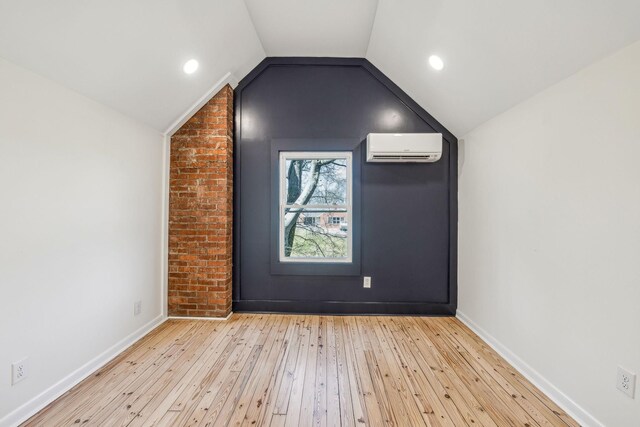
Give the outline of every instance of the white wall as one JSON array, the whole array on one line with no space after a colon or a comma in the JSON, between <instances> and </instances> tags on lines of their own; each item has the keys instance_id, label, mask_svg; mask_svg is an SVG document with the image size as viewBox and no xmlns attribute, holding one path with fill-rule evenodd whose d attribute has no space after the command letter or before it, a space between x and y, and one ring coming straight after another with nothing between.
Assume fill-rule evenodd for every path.
<instances>
[{"instance_id":1,"label":"white wall","mask_svg":"<svg viewBox=\"0 0 640 427\"><path fill-rule=\"evenodd\" d=\"M473 322L593 417L583 414L586 423L620 427L640 426L640 389L634 401L614 388L618 364L640 375L640 43L635 43L612 56L589 67L482 125L464 137L464 159L461 171L459 195L459 313Z\"/></svg>"},{"instance_id":2,"label":"white wall","mask_svg":"<svg viewBox=\"0 0 640 427\"><path fill-rule=\"evenodd\" d=\"M0 425L12 424L33 405L14 411L24 404L37 405L67 386L162 318L161 259L163 191L163 138L161 134L71 91L0 59ZM29 378L11 387L10 363L28 356ZM134 300L143 300L143 314L133 317Z\"/></svg>"}]
</instances>

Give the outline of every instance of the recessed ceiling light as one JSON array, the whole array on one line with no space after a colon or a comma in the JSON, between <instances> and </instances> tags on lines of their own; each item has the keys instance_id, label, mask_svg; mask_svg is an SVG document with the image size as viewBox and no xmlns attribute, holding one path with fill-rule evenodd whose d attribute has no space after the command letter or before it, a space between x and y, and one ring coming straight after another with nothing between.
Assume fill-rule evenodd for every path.
<instances>
[{"instance_id":1,"label":"recessed ceiling light","mask_svg":"<svg viewBox=\"0 0 640 427\"><path fill-rule=\"evenodd\" d=\"M190 59L185 63L183 67L183 71L187 74L192 74L198 69L199 65L198 61L194 59Z\"/></svg>"},{"instance_id":2,"label":"recessed ceiling light","mask_svg":"<svg viewBox=\"0 0 640 427\"><path fill-rule=\"evenodd\" d=\"M440 71L444 68L444 63L442 59L439 56L435 55L431 55L429 58L429 63L433 69Z\"/></svg>"}]
</instances>

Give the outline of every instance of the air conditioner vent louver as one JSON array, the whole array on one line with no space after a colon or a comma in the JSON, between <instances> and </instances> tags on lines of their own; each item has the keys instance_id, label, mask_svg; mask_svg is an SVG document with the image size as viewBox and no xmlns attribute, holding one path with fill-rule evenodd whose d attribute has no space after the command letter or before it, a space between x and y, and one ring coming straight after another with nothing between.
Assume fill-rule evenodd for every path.
<instances>
[{"instance_id":1,"label":"air conditioner vent louver","mask_svg":"<svg viewBox=\"0 0 640 427\"><path fill-rule=\"evenodd\" d=\"M376 160L400 160L404 159L409 160L418 160L422 159L425 160L436 157L434 154L433 156L427 155L373 155L372 158Z\"/></svg>"},{"instance_id":2,"label":"air conditioner vent louver","mask_svg":"<svg viewBox=\"0 0 640 427\"><path fill-rule=\"evenodd\" d=\"M367 137L367 162L427 163L438 161L441 157L442 153L442 135L433 133L431 134L369 134Z\"/></svg>"}]
</instances>

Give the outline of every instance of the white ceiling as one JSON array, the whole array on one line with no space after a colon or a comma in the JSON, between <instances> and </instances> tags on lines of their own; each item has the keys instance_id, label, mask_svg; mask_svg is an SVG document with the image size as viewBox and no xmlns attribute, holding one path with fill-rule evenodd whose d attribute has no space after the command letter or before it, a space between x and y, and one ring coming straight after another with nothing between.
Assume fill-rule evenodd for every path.
<instances>
[{"instance_id":1,"label":"white ceiling","mask_svg":"<svg viewBox=\"0 0 640 427\"><path fill-rule=\"evenodd\" d=\"M0 0L0 56L73 89L162 131L167 128L229 71L238 76L246 74L264 58L264 52L243 2L236 0L219 1L213 0ZM189 58L197 58L201 66L195 75L186 76L181 67Z\"/></svg>"},{"instance_id":2,"label":"white ceiling","mask_svg":"<svg viewBox=\"0 0 640 427\"><path fill-rule=\"evenodd\" d=\"M480 124L595 61L640 38L640 0L631 0L380 0L367 58L457 136L461 137ZM444 71L436 72L427 65L428 57L434 53L442 57L445 63Z\"/></svg>"},{"instance_id":3,"label":"white ceiling","mask_svg":"<svg viewBox=\"0 0 640 427\"><path fill-rule=\"evenodd\" d=\"M266 56L343 56L366 57L459 137L483 122L598 59L640 38L640 0L625 0L346 0L121 0L99 1L75 0L0 0L0 55L158 129L163 132L229 71L240 79ZM439 73L428 67L427 57L435 52L445 60L445 69ZM193 57L202 64L195 74L187 77L181 70L183 62Z\"/></svg>"},{"instance_id":4,"label":"white ceiling","mask_svg":"<svg viewBox=\"0 0 640 427\"><path fill-rule=\"evenodd\" d=\"M245 0L248 9L267 56L320 56L365 57L376 13L377 0Z\"/></svg>"}]
</instances>

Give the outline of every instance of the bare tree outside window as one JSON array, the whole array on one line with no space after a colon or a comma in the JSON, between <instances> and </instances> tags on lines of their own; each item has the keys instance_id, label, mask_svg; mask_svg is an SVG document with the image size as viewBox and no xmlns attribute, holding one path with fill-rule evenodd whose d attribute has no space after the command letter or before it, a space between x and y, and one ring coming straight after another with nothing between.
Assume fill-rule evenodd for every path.
<instances>
[{"instance_id":1,"label":"bare tree outside window","mask_svg":"<svg viewBox=\"0 0 640 427\"><path fill-rule=\"evenodd\" d=\"M285 261L307 260L312 261L350 261L351 232L349 222L351 199L351 153L281 153L280 163L281 221L281 259Z\"/></svg>"}]
</instances>

